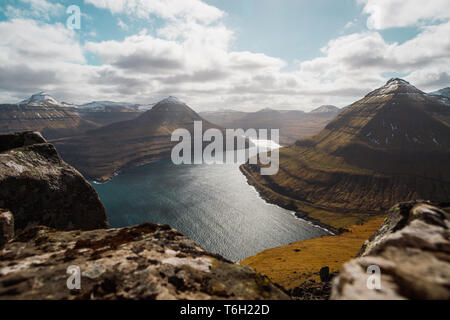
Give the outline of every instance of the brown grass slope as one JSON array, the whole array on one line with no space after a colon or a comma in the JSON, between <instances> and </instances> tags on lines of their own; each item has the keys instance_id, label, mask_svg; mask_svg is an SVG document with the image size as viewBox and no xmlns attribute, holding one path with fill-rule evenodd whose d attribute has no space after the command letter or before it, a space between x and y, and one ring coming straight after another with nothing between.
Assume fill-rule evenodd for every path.
<instances>
[{"instance_id":1,"label":"brown grass slope","mask_svg":"<svg viewBox=\"0 0 450 320\"><path fill-rule=\"evenodd\" d=\"M254 256L248 258L241 262L242 265L246 265L267 276L274 282L288 289L294 288L311 279L320 282L319 270L325 266L329 267L331 273L339 270L343 264L357 255L366 240L374 233L378 230L384 219L385 218L378 218L370 221L363 225L351 226L349 231L338 236L329 236L292 243L288 245L270 249L261 252Z\"/></svg>"},{"instance_id":2,"label":"brown grass slope","mask_svg":"<svg viewBox=\"0 0 450 320\"><path fill-rule=\"evenodd\" d=\"M282 149L280 153L280 172L274 176L260 176L258 166L245 165L242 169L249 179L261 192L269 200L305 213L310 218L316 219L334 227L340 227L365 221L357 221L345 217L382 211L400 201L416 199L428 199L440 202L449 200L450 196L450 108L400 79L393 79L383 87L371 93L348 108L317 135L298 142L291 147Z\"/></svg>"},{"instance_id":3,"label":"brown grass slope","mask_svg":"<svg viewBox=\"0 0 450 320\"><path fill-rule=\"evenodd\" d=\"M94 179L102 181L110 179L115 172L151 161L166 158L170 158L171 150L176 143L171 142L171 133L178 128L184 128L193 133L194 121L202 121L204 130L218 127L204 120L194 111L185 104L160 102L151 109L135 119L116 123L88 132L82 136L60 139L53 141L64 160L79 170L89 179Z\"/></svg>"},{"instance_id":4,"label":"brown grass slope","mask_svg":"<svg viewBox=\"0 0 450 320\"><path fill-rule=\"evenodd\" d=\"M45 138L50 139L58 138L76 135L99 127L100 125L94 122L81 118L75 108L55 106L37 106L13 104L4 104L0 106L0 133L8 133L22 131L38 131L42 133Z\"/></svg>"}]
</instances>

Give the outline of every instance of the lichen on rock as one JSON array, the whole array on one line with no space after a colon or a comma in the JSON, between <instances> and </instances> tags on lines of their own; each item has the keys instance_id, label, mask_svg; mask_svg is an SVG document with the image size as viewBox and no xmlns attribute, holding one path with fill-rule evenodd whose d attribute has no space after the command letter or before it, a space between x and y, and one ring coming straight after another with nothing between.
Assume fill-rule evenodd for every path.
<instances>
[{"instance_id":1,"label":"lichen on rock","mask_svg":"<svg viewBox=\"0 0 450 320\"><path fill-rule=\"evenodd\" d=\"M288 295L270 282L268 278L256 273L250 268L232 263L218 255L212 254L202 249L191 240L167 226L148 223L133 227L118 229L106 229L91 231L76 231L62 232L46 227L34 227L20 234L0 252L0 299L130 299L134 300L153 299L289 299ZM67 270L68 266L77 266L81 273L81 288L77 290L69 290L66 284L68 277Z\"/></svg>"}]
</instances>

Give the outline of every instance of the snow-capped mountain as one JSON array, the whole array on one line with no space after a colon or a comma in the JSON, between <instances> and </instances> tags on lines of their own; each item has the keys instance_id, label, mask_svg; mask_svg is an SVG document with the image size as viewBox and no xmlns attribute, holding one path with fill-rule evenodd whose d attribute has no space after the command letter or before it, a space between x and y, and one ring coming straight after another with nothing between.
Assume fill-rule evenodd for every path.
<instances>
[{"instance_id":1,"label":"snow-capped mountain","mask_svg":"<svg viewBox=\"0 0 450 320\"><path fill-rule=\"evenodd\" d=\"M35 94L34 94L29 98L22 101L17 104L22 105L37 106L52 107L57 107L72 106L74 105L64 104L59 102L50 95L44 92L40 92Z\"/></svg>"},{"instance_id":2,"label":"snow-capped mountain","mask_svg":"<svg viewBox=\"0 0 450 320\"><path fill-rule=\"evenodd\" d=\"M166 104L172 104L185 105L185 103L176 97L172 96L170 96L158 102L157 104L161 105Z\"/></svg>"},{"instance_id":3,"label":"snow-capped mountain","mask_svg":"<svg viewBox=\"0 0 450 320\"><path fill-rule=\"evenodd\" d=\"M446 87L446 88L441 89L437 91L429 93L431 95L444 96L448 98L450 98L450 87Z\"/></svg>"},{"instance_id":4,"label":"snow-capped mountain","mask_svg":"<svg viewBox=\"0 0 450 320\"><path fill-rule=\"evenodd\" d=\"M103 101L94 101L89 103L78 105L78 108L84 111L89 111L96 112L107 111L105 112L112 111L121 111L119 110L125 111L125 109L127 109L131 111L137 111L140 105L136 104L123 102Z\"/></svg>"},{"instance_id":5,"label":"snow-capped mountain","mask_svg":"<svg viewBox=\"0 0 450 320\"><path fill-rule=\"evenodd\" d=\"M317 108L313 110L309 112L312 114L325 113L339 113L341 110L337 107L333 105L324 105Z\"/></svg>"},{"instance_id":6,"label":"snow-capped mountain","mask_svg":"<svg viewBox=\"0 0 450 320\"><path fill-rule=\"evenodd\" d=\"M450 87L446 87L437 91L429 93L429 95L434 97L444 103L448 105L450 105Z\"/></svg>"}]
</instances>

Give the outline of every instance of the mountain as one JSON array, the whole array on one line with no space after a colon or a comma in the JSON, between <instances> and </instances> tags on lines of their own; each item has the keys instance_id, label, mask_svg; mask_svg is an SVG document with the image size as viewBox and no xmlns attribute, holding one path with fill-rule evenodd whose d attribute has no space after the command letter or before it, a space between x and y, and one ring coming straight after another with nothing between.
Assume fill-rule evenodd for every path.
<instances>
[{"instance_id":1,"label":"mountain","mask_svg":"<svg viewBox=\"0 0 450 320\"><path fill-rule=\"evenodd\" d=\"M446 104L450 105L450 87L446 87L437 91L429 93L429 95L434 96L434 97L439 99L442 102Z\"/></svg>"},{"instance_id":2,"label":"mountain","mask_svg":"<svg viewBox=\"0 0 450 320\"><path fill-rule=\"evenodd\" d=\"M371 215L384 210L399 201L424 198L440 202L449 201L450 191L450 108L435 98L428 95L401 79L391 79L386 85L370 93L362 99L354 103L331 122L317 135L297 142L293 146L280 150L280 169L278 174L273 176L260 176L257 166L245 165L241 168L248 178L267 199L297 211L298 215L338 228L363 221Z\"/></svg>"},{"instance_id":3,"label":"mountain","mask_svg":"<svg viewBox=\"0 0 450 320\"><path fill-rule=\"evenodd\" d=\"M86 120L94 122L102 126L111 124L117 122L125 121L134 119L141 115L144 111L149 109L149 107L142 108L144 106L137 104L127 103L107 101L94 101L86 104L78 105L78 112L81 117Z\"/></svg>"},{"instance_id":4,"label":"mountain","mask_svg":"<svg viewBox=\"0 0 450 320\"><path fill-rule=\"evenodd\" d=\"M256 112L247 113L236 111L229 111L207 112L200 113L200 115L211 122L226 128L235 129L241 128L246 130L251 128L258 129L280 129L280 144L284 145L288 145L292 144L299 139L318 133L330 121L338 114L332 112L320 113L308 113L298 110L284 110L280 111L267 108Z\"/></svg>"},{"instance_id":5,"label":"mountain","mask_svg":"<svg viewBox=\"0 0 450 320\"><path fill-rule=\"evenodd\" d=\"M44 92L38 92L40 93L33 94L31 97L24 100L18 103L20 105L34 106L51 107L62 107L67 106L71 107L71 106L75 107L74 105L62 103L58 102L58 101L48 94Z\"/></svg>"},{"instance_id":6,"label":"mountain","mask_svg":"<svg viewBox=\"0 0 450 320\"><path fill-rule=\"evenodd\" d=\"M81 118L75 105L65 103L61 103L48 94L40 92L16 104L0 104L0 133L31 130L32 131L40 131L45 137L49 139L75 135L99 127L99 125L91 121Z\"/></svg>"},{"instance_id":7,"label":"mountain","mask_svg":"<svg viewBox=\"0 0 450 320\"><path fill-rule=\"evenodd\" d=\"M114 123L86 133L80 136L55 140L54 142L63 159L78 169L88 178L103 181L110 179L116 172L151 161L164 158L170 158L171 149L177 143L171 142L171 135L174 130L184 128L193 133L194 121L202 121L204 130L212 128L221 128L205 120L183 102L174 97L169 97L159 102L150 110L131 120Z\"/></svg>"},{"instance_id":8,"label":"mountain","mask_svg":"<svg viewBox=\"0 0 450 320\"><path fill-rule=\"evenodd\" d=\"M336 115L341 112L341 108L340 110L338 107L331 105L324 105L320 107L313 110L308 113L313 114L318 114L331 113Z\"/></svg>"},{"instance_id":9,"label":"mountain","mask_svg":"<svg viewBox=\"0 0 450 320\"><path fill-rule=\"evenodd\" d=\"M120 102L104 101L94 101L89 103L78 105L78 108L85 111L89 112L100 111L106 112L117 111L125 111L123 112L130 111L134 111L139 110L139 104L125 103Z\"/></svg>"},{"instance_id":10,"label":"mountain","mask_svg":"<svg viewBox=\"0 0 450 320\"><path fill-rule=\"evenodd\" d=\"M431 95L444 96L448 98L450 98L450 87L446 87L446 88L441 89L437 91L430 93L429 94Z\"/></svg>"}]
</instances>

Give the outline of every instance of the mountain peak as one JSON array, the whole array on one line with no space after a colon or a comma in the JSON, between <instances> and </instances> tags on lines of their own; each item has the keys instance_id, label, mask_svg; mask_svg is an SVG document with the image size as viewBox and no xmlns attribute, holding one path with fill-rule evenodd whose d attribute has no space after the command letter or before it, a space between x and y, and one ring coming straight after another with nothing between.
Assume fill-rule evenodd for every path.
<instances>
[{"instance_id":1,"label":"mountain peak","mask_svg":"<svg viewBox=\"0 0 450 320\"><path fill-rule=\"evenodd\" d=\"M151 110L145 112L139 119L147 121L148 119L152 119L153 123L182 123L187 121L190 122L199 120L203 119L185 103L179 99L173 96L169 96L155 104Z\"/></svg>"},{"instance_id":2,"label":"mountain peak","mask_svg":"<svg viewBox=\"0 0 450 320\"><path fill-rule=\"evenodd\" d=\"M337 113L341 110L339 108L333 105L323 105L309 112L312 114L325 113Z\"/></svg>"},{"instance_id":3,"label":"mountain peak","mask_svg":"<svg viewBox=\"0 0 450 320\"><path fill-rule=\"evenodd\" d=\"M384 96L400 94L407 95L422 95L425 93L415 87L405 80L398 78L392 78L383 86L369 93L366 97L384 97Z\"/></svg>"},{"instance_id":4,"label":"mountain peak","mask_svg":"<svg viewBox=\"0 0 450 320\"><path fill-rule=\"evenodd\" d=\"M157 104L176 104L185 105L185 103L176 97L174 96L170 96L158 102Z\"/></svg>"},{"instance_id":5,"label":"mountain peak","mask_svg":"<svg viewBox=\"0 0 450 320\"><path fill-rule=\"evenodd\" d=\"M387 81L386 85L390 85L394 84L399 85L403 84L404 85L409 85L411 84L407 81L403 79L399 78L391 78L391 79Z\"/></svg>"},{"instance_id":6,"label":"mountain peak","mask_svg":"<svg viewBox=\"0 0 450 320\"><path fill-rule=\"evenodd\" d=\"M59 102L50 95L46 93L43 91L37 93L32 95L31 97L20 102L18 103L21 105L25 105L44 106L61 106L61 103Z\"/></svg>"}]
</instances>

